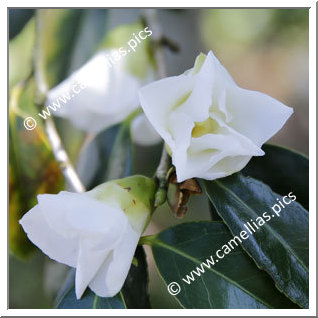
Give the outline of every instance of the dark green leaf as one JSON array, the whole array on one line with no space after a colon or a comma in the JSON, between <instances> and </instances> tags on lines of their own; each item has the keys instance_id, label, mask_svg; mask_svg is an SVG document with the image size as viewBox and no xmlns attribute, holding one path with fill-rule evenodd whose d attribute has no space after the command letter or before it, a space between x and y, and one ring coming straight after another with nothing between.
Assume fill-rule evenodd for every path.
<instances>
[{"instance_id":1,"label":"dark green leaf","mask_svg":"<svg viewBox=\"0 0 318 318\"><path fill-rule=\"evenodd\" d=\"M222 221L222 219L218 213L217 212L217 211L211 202L209 200L209 210L212 222L213 221Z\"/></svg>"},{"instance_id":2,"label":"dark green leaf","mask_svg":"<svg viewBox=\"0 0 318 318\"><path fill-rule=\"evenodd\" d=\"M155 236L143 238L144 243L151 245L154 258L160 273L167 285L175 281L181 286L181 291L176 296L183 307L188 308L292 308L298 307L276 289L273 283L265 272L258 269L254 263L238 245L235 249L221 259L216 256L216 252L224 246L232 237L226 226L221 222L195 222L181 224L166 230ZM209 267L200 265L208 259L212 262L211 255L215 263ZM199 275L195 275L192 271L196 270L199 274L198 268L204 272ZM191 284L191 272L194 279Z\"/></svg>"},{"instance_id":3,"label":"dark green leaf","mask_svg":"<svg viewBox=\"0 0 318 318\"><path fill-rule=\"evenodd\" d=\"M257 157L253 157L246 167L242 171L243 174L260 180L271 187L272 190L282 195L284 195L292 191L297 195L297 201L303 205L305 209L309 209L309 161L305 156L289 149L274 145L267 144L262 147L265 153L265 156Z\"/></svg>"},{"instance_id":4,"label":"dark green leaf","mask_svg":"<svg viewBox=\"0 0 318 318\"><path fill-rule=\"evenodd\" d=\"M279 212L279 201L283 202L283 198L272 191L268 186L257 180L238 174L229 177L213 181L205 181L206 191L211 201L226 224L234 235L239 235L242 230L248 230L243 226L248 222L256 221L259 227L248 239L242 240L242 246L254 260L259 267L267 271L274 280L277 287L295 302L304 307L308 307L308 213L301 205L287 197L285 207ZM274 209L278 212L276 216ZM262 215L267 212L266 216Z\"/></svg>"},{"instance_id":5,"label":"dark green leaf","mask_svg":"<svg viewBox=\"0 0 318 318\"><path fill-rule=\"evenodd\" d=\"M71 270L57 298L57 303L56 308L61 309L126 309L125 304L120 293L115 296L111 298L104 298L96 296L88 287L83 296L78 301L76 298L74 285L75 279L75 270Z\"/></svg>"}]
</instances>

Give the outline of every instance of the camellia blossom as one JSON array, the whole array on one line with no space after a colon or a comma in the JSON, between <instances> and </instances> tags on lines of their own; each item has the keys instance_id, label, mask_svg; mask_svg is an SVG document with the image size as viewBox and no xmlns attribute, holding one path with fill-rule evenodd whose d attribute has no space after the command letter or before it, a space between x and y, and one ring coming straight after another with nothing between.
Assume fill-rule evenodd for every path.
<instances>
[{"instance_id":1,"label":"camellia blossom","mask_svg":"<svg viewBox=\"0 0 318 318\"><path fill-rule=\"evenodd\" d=\"M29 239L45 253L54 260L76 268L76 295L79 300L88 285L100 297L111 297L117 294L122 287L129 271L136 247L141 235L148 223L153 209L153 199L156 186L153 180L142 176L134 176L123 179L115 180L103 184L86 193L72 193L63 191L56 195L46 194L38 195L38 204L23 216L20 222Z\"/></svg>"},{"instance_id":2,"label":"camellia blossom","mask_svg":"<svg viewBox=\"0 0 318 318\"><path fill-rule=\"evenodd\" d=\"M66 79L48 92L46 104L56 109L56 111L50 112L54 115L69 119L73 125L85 131L93 133L97 133L109 127L122 121L135 110L139 107L138 89L153 77L152 71L149 67L149 75L142 79L135 76L126 69L124 58L112 64L109 57L111 56L112 50L102 50L94 56L85 64Z\"/></svg>"},{"instance_id":3,"label":"camellia blossom","mask_svg":"<svg viewBox=\"0 0 318 318\"><path fill-rule=\"evenodd\" d=\"M166 78L150 84L140 89L140 100L144 112L153 126L164 140L176 169L178 183L194 177L212 180L230 175L242 169L253 156L264 156L261 145L279 131L293 112L293 109L262 93L244 89L239 87L211 51L207 55L201 54L197 57L194 67L181 75Z\"/></svg>"}]
</instances>

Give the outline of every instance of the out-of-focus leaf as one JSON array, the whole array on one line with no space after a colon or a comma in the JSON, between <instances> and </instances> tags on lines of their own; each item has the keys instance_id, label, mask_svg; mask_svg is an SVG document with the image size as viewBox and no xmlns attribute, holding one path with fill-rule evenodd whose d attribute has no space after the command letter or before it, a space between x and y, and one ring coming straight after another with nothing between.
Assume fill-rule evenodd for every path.
<instances>
[{"instance_id":1,"label":"out-of-focus leaf","mask_svg":"<svg viewBox=\"0 0 318 318\"><path fill-rule=\"evenodd\" d=\"M107 167L107 171L105 176L105 180L109 180L126 177L132 174L133 158L132 159L133 153L133 147L130 132L130 122L123 122L121 125L117 134L115 142L113 146L112 151L110 155Z\"/></svg>"},{"instance_id":2,"label":"out-of-focus leaf","mask_svg":"<svg viewBox=\"0 0 318 318\"><path fill-rule=\"evenodd\" d=\"M130 134L129 122L124 122L120 125L112 126L111 128L107 129L85 144L81 151L77 166L77 170L87 189L90 189L106 181L114 179L126 177L132 174L133 166L133 146Z\"/></svg>"},{"instance_id":3,"label":"out-of-focus leaf","mask_svg":"<svg viewBox=\"0 0 318 318\"><path fill-rule=\"evenodd\" d=\"M76 169L86 188L90 189L106 181L105 178L105 172L107 168L110 157L120 126L117 125L105 130L89 141L85 144L81 150L78 161Z\"/></svg>"},{"instance_id":4,"label":"out-of-focus leaf","mask_svg":"<svg viewBox=\"0 0 318 318\"><path fill-rule=\"evenodd\" d=\"M241 174L236 174L229 177L212 181L205 181L207 194L218 212L233 234L238 236L242 230L247 230L243 225L254 222L260 227L247 239L242 241L242 246L254 260L259 268L266 270L274 280L277 288L302 307L308 308L309 279L308 272L309 257L308 252L309 245L308 226L308 212L299 204L295 201L291 201L292 197L287 197L289 204L282 208L278 202L284 202L281 196L271 191L269 187L261 182L252 178L245 177ZM264 216L265 211L267 216Z\"/></svg>"},{"instance_id":5,"label":"out-of-focus leaf","mask_svg":"<svg viewBox=\"0 0 318 318\"><path fill-rule=\"evenodd\" d=\"M145 25L140 22L135 22L137 23L122 25L108 32L99 48L116 49L117 51L114 56L110 56L110 61L114 61L114 63L121 63L126 67L129 72L139 78L143 79L149 75L149 70L153 67L154 63L150 50L150 45L149 35L146 39L142 40L141 39L139 44L134 36L145 29ZM120 52L118 51L121 47L121 50L126 52L126 54L122 56ZM143 38L147 36L146 33L142 33ZM134 41L137 45L135 46ZM121 60L118 62L117 59ZM131 45L129 47L129 42ZM135 48L132 49L131 46Z\"/></svg>"},{"instance_id":6,"label":"out-of-focus leaf","mask_svg":"<svg viewBox=\"0 0 318 318\"><path fill-rule=\"evenodd\" d=\"M107 16L107 10L102 9L84 9L83 15L74 46L72 52L71 63L68 70L68 74L76 70L92 57L100 43L105 35Z\"/></svg>"},{"instance_id":7,"label":"out-of-focus leaf","mask_svg":"<svg viewBox=\"0 0 318 318\"><path fill-rule=\"evenodd\" d=\"M35 38L35 22L33 17L25 26L21 32L14 39L9 42L9 85L10 89L19 82L27 77L31 72L32 60L32 56Z\"/></svg>"},{"instance_id":8,"label":"out-of-focus leaf","mask_svg":"<svg viewBox=\"0 0 318 318\"><path fill-rule=\"evenodd\" d=\"M19 34L29 20L33 17L35 9L17 9L13 8L8 10L9 12L9 38L10 40L14 38L15 36Z\"/></svg>"},{"instance_id":9,"label":"out-of-focus leaf","mask_svg":"<svg viewBox=\"0 0 318 318\"><path fill-rule=\"evenodd\" d=\"M239 246L219 260L215 253L233 238L225 225L221 222L204 222L194 222L181 224L163 231L155 236L145 237L143 242L151 246L156 264L162 277L167 285L174 282L180 285L181 291L175 296L184 308L195 308L199 309L208 308L230 309L246 308L250 309L261 308L294 308L298 307L276 289L273 282L264 271L259 270L255 264ZM201 266L202 261L207 264L207 258L210 262L209 266ZM172 292L177 290L177 284L171 287ZM213 256L214 264L213 266L211 256ZM194 275L193 271L199 273Z\"/></svg>"},{"instance_id":10,"label":"out-of-focus leaf","mask_svg":"<svg viewBox=\"0 0 318 318\"><path fill-rule=\"evenodd\" d=\"M62 188L63 182L63 178L57 163L54 158L45 135L40 124L33 130L27 130L23 124L24 118L21 114L27 114L34 109L34 85L31 80L22 95L16 92L17 88L13 88L10 98L9 117L9 246L12 253L21 258L26 258L34 248L28 239L22 228L18 222L24 214L37 203L36 198L37 194L44 193L56 193Z\"/></svg>"},{"instance_id":11,"label":"out-of-focus leaf","mask_svg":"<svg viewBox=\"0 0 318 318\"><path fill-rule=\"evenodd\" d=\"M71 62L72 50L75 43L82 17L84 11L79 9L38 9L36 14L37 16L37 41L38 43L37 52L42 55L43 67L47 76L46 80L49 88L51 88L63 80L66 76Z\"/></svg>"},{"instance_id":12,"label":"out-of-focus leaf","mask_svg":"<svg viewBox=\"0 0 318 318\"><path fill-rule=\"evenodd\" d=\"M84 293L80 300L77 300L75 292L75 288L74 284L75 280L75 270L71 270L57 298L56 308L61 309L125 309L126 307L123 299L121 293L120 293L115 296L110 298L106 298L100 297L96 295L88 288Z\"/></svg>"},{"instance_id":13,"label":"out-of-focus leaf","mask_svg":"<svg viewBox=\"0 0 318 318\"><path fill-rule=\"evenodd\" d=\"M265 156L257 157L253 157L246 167L242 171L243 174L260 180L270 186L272 190L282 195L284 195L292 191L297 197L297 201L303 205L305 209L309 209L309 163L308 158L301 154L283 147L269 144L267 144L262 147L265 153Z\"/></svg>"},{"instance_id":14,"label":"out-of-focus leaf","mask_svg":"<svg viewBox=\"0 0 318 318\"><path fill-rule=\"evenodd\" d=\"M41 253L37 253L34 257L26 262L22 262L15 257L11 255L9 257L9 304L9 309L33 309L35 308L40 309L45 308L47 309L52 307L52 300L46 291L43 282L45 262L47 260L45 255Z\"/></svg>"},{"instance_id":15,"label":"out-of-focus leaf","mask_svg":"<svg viewBox=\"0 0 318 318\"><path fill-rule=\"evenodd\" d=\"M146 309L150 308L149 296L148 291L148 271L146 257L144 250L142 246L138 246L135 253L134 259L122 290L123 297L125 301L126 305L128 309Z\"/></svg>"}]
</instances>

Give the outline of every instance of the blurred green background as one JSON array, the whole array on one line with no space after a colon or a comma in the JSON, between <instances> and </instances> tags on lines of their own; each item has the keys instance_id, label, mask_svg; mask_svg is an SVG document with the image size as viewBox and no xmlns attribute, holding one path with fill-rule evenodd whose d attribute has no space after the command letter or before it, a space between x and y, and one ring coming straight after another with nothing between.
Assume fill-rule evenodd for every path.
<instances>
[{"instance_id":1,"label":"blurred green background","mask_svg":"<svg viewBox=\"0 0 318 318\"><path fill-rule=\"evenodd\" d=\"M207 9L175 10L162 9L156 11L165 36L177 43L180 49L178 53L165 50L169 75L177 75L192 67L196 56L201 52L212 50L239 85L245 88L264 92L294 108L295 113L281 131L270 142L284 145L308 154L309 144L308 118L309 114L308 91L309 72L308 55L308 19L309 11L304 9ZM10 255L9 262L9 308L52 308L55 297L67 273L67 267L52 261L36 249L27 259ZM90 58L98 45L109 31L120 25L137 21L143 12L139 9L89 9L77 10L71 22L66 19L62 21L65 25L72 23L73 27L80 30L71 50L66 52L69 63L60 79L64 78ZM34 192L39 193L48 192L55 193L64 187L60 176L53 165L46 173L36 174L36 179L30 179L26 185L15 176L16 169L23 158L16 155L25 145L15 144L16 150L10 157L10 216L17 216L10 221L10 234L17 230L16 222L21 216L19 211L26 211L35 204L35 197L23 189L36 185ZM201 197L192 197L188 213L183 220L177 220L165 205L156 211L146 234L153 234L171 225L192 220L209 219L207 202ZM179 308L178 304L167 291L156 270L150 250L146 247L149 266L151 304L153 308ZM79 165L79 149L84 135L60 117L56 122L63 141L81 175L83 169ZM135 172L152 176L160 157L161 145L149 147L136 146ZM31 21L35 10L25 9L9 9L9 37L11 42L16 40L24 26ZM38 149L29 148L34 168L43 170L53 158L36 156ZM10 68L14 68L19 55L25 54L24 48L31 46L32 37L24 36L16 55L10 56ZM21 247L23 240L17 242L14 235L13 241L18 251ZM56 9L50 9L50 13L54 19ZM22 206L27 200L29 205ZM50 43L53 47L59 43ZM15 197L23 197L18 201ZM53 186L43 186L49 184Z\"/></svg>"}]
</instances>

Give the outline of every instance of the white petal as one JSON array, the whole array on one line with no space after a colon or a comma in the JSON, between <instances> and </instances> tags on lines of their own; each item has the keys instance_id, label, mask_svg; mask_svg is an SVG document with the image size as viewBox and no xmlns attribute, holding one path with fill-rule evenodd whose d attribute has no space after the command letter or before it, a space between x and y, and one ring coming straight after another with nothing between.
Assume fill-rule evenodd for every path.
<instances>
[{"instance_id":1,"label":"white petal","mask_svg":"<svg viewBox=\"0 0 318 318\"><path fill-rule=\"evenodd\" d=\"M216 82L222 83L221 87L217 87L217 88L221 88L225 86L230 85L235 83L231 76L225 68L216 57L211 50L209 52L206 59L211 61L211 64L213 64L213 72L215 72L214 78L216 79Z\"/></svg>"},{"instance_id":2,"label":"white petal","mask_svg":"<svg viewBox=\"0 0 318 318\"><path fill-rule=\"evenodd\" d=\"M260 156L264 154L262 150L245 137L237 133L233 133L231 129L224 128L217 134L207 134L197 138L192 138L191 145L188 150L183 156L187 158L186 164L183 165L176 161L176 170L178 182L181 182L189 178L205 176L204 179L210 179L211 171L215 170L211 169L216 165L215 171L218 171L221 166L227 169L222 172L222 177L229 175L237 171L236 168L240 164L231 166L222 164L224 162L224 158L228 157L232 158L234 157L239 158L242 156L251 158L253 156Z\"/></svg>"},{"instance_id":3,"label":"white petal","mask_svg":"<svg viewBox=\"0 0 318 318\"><path fill-rule=\"evenodd\" d=\"M102 297L112 297L118 293L121 289L124 283L130 268L134 253L137 246L140 234L134 231L128 223L127 229L118 244L114 249L108 258L107 258L95 277L91 282L89 286L96 294Z\"/></svg>"},{"instance_id":4,"label":"white petal","mask_svg":"<svg viewBox=\"0 0 318 318\"><path fill-rule=\"evenodd\" d=\"M200 76L212 76L215 81L215 82L219 82L222 83L222 86L227 85L231 85L235 84L231 76L228 72L216 57L211 50L208 54L207 54L203 64L199 70L200 71L196 73L195 67L187 71L187 75L191 76L195 76L197 74Z\"/></svg>"},{"instance_id":5,"label":"white petal","mask_svg":"<svg viewBox=\"0 0 318 318\"><path fill-rule=\"evenodd\" d=\"M179 106L179 102L186 98L189 93L191 93L194 80L192 77L181 75L180 76L172 77L160 80L145 86L139 90L140 103L148 119L159 134L170 147L175 144L170 132L166 128L167 119L171 111Z\"/></svg>"},{"instance_id":6,"label":"white petal","mask_svg":"<svg viewBox=\"0 0 318 318\"><path fill-rule=\"evenodd\" d=\"M225 177L243 169L252 157L250 156L232 156L234 157L228 156L230 157L226 157L221 160L207 171L199 173L198 176L200 178L204 178L208 180L212 180Z\"/></svg>"},{"instance_id":7,"label":"white petal","mask_svg":"<svg viewBox=\"0 0 318 318\"><path fill-rule=\"evenodd\" d=\"M259 156L264 155L264 152L249 139L246 137L240 134L223 122L221 118L219 118L217 114L213 114L213 118L217 126L214 129L213 133L208 133L199 137L191 138L191 142L189 147L185 149L178 148L173 155L178 182L181 182L187 179L204 175L204 173L210 171L213 166L217 164L226 157L247 156ZM233 173L233 169L227 169L222 176L225 176ZM206 175L205 179L210 179ZM186 132L185 128L184 126L183 131ZM180 131L183 130L180 126Z\"/></svg>"},{"instance_id":8,"label":"white petal","mask_svg":"<svg viewBox=\"0 0 318 318\"><path fill-rule=\"evenodd\" d=\"M112 254L114 249L118 244L126 230L128 222L124 222L121 226L121 230L117 232L117 236L114 240L110 240L106 237L97 238L93 237L81 237L80 242L80 247L77 266L76 269L76 295L78 299L81 297L87 287L98 273L100 269L103 264Z\"/></svg>"},{"instance_id":9,"label":"white petal","mask_svg":"<svg viewBox=\"0 0 318 318\"><path fill-rule=\"evenodd\" d=\"M157 144L161 142L162 140L160 136L153 127L147 118L144 114L141 114L135 118L132 122L132 123L131 129L132 137L135 143L142 146L149 146Z\"/></svg>"},{"instance_id":10,"label":"white petal","mask_svg":"<svg viewBox=\"0 0 318 318\"><path fill-rule=\"evenodd\" d=\"M37 205L26 213L23 217L19 222L22 226L24 230L27 234L29 239L37 246L46 254L51 258L57 261L65 264L69 266L75 267L77 262L78 254L79 251L78 240L75 238L66 237L55 231L56 230L49 225L42 211L38 205Z\"/></svg>"},{"instance_id":11,"label":"white petal","mask_svg":"<svg viewBox=\"0 0 318 318\"><path fill-rule=\"evenodd\" d=\"M57 232L66 237L78 237L82 235L86 235L98 237L102 236L106 236L108 240L113 240L117 238L118 234L127 221L127 217L121 210L107 205L92 198L85 193L83 194L65 192L61 192L57 195L53 195L47 194L38 196L39 206L43 212L49 225Z\"/></svg>"},{"instance_id":12,"label":"white petal","mask_svg":"<svg viewBox=\"0 0 318 318\"><path fill-rule=\"evenodd\" d=\"M233 128L253 141L256 145L260 146L280 130L287 120L293 113L293 109L285 105L269 96L259 92L242 89L236 86L232 86L227 91L227 95L226 99L227 107L232 114L232 119L228 124Z\"/></svg>"},{"instance_id":13,"label":"white petal","mask_svg":"<svg viewBox=\"0 0 318 318\"><path fill-rule=\"evenodd\" d=\"M185 165L186 161L186 155L187 150L190 145L191 141L191 133L194 126L193 120L187 114L180 112L175 112L170 115L168 122L169 127L169 131L173 137L173 143L167 143L172 151L172 161L175 166L179 166L181 167Z\"/></svg>"}]
</instances>

